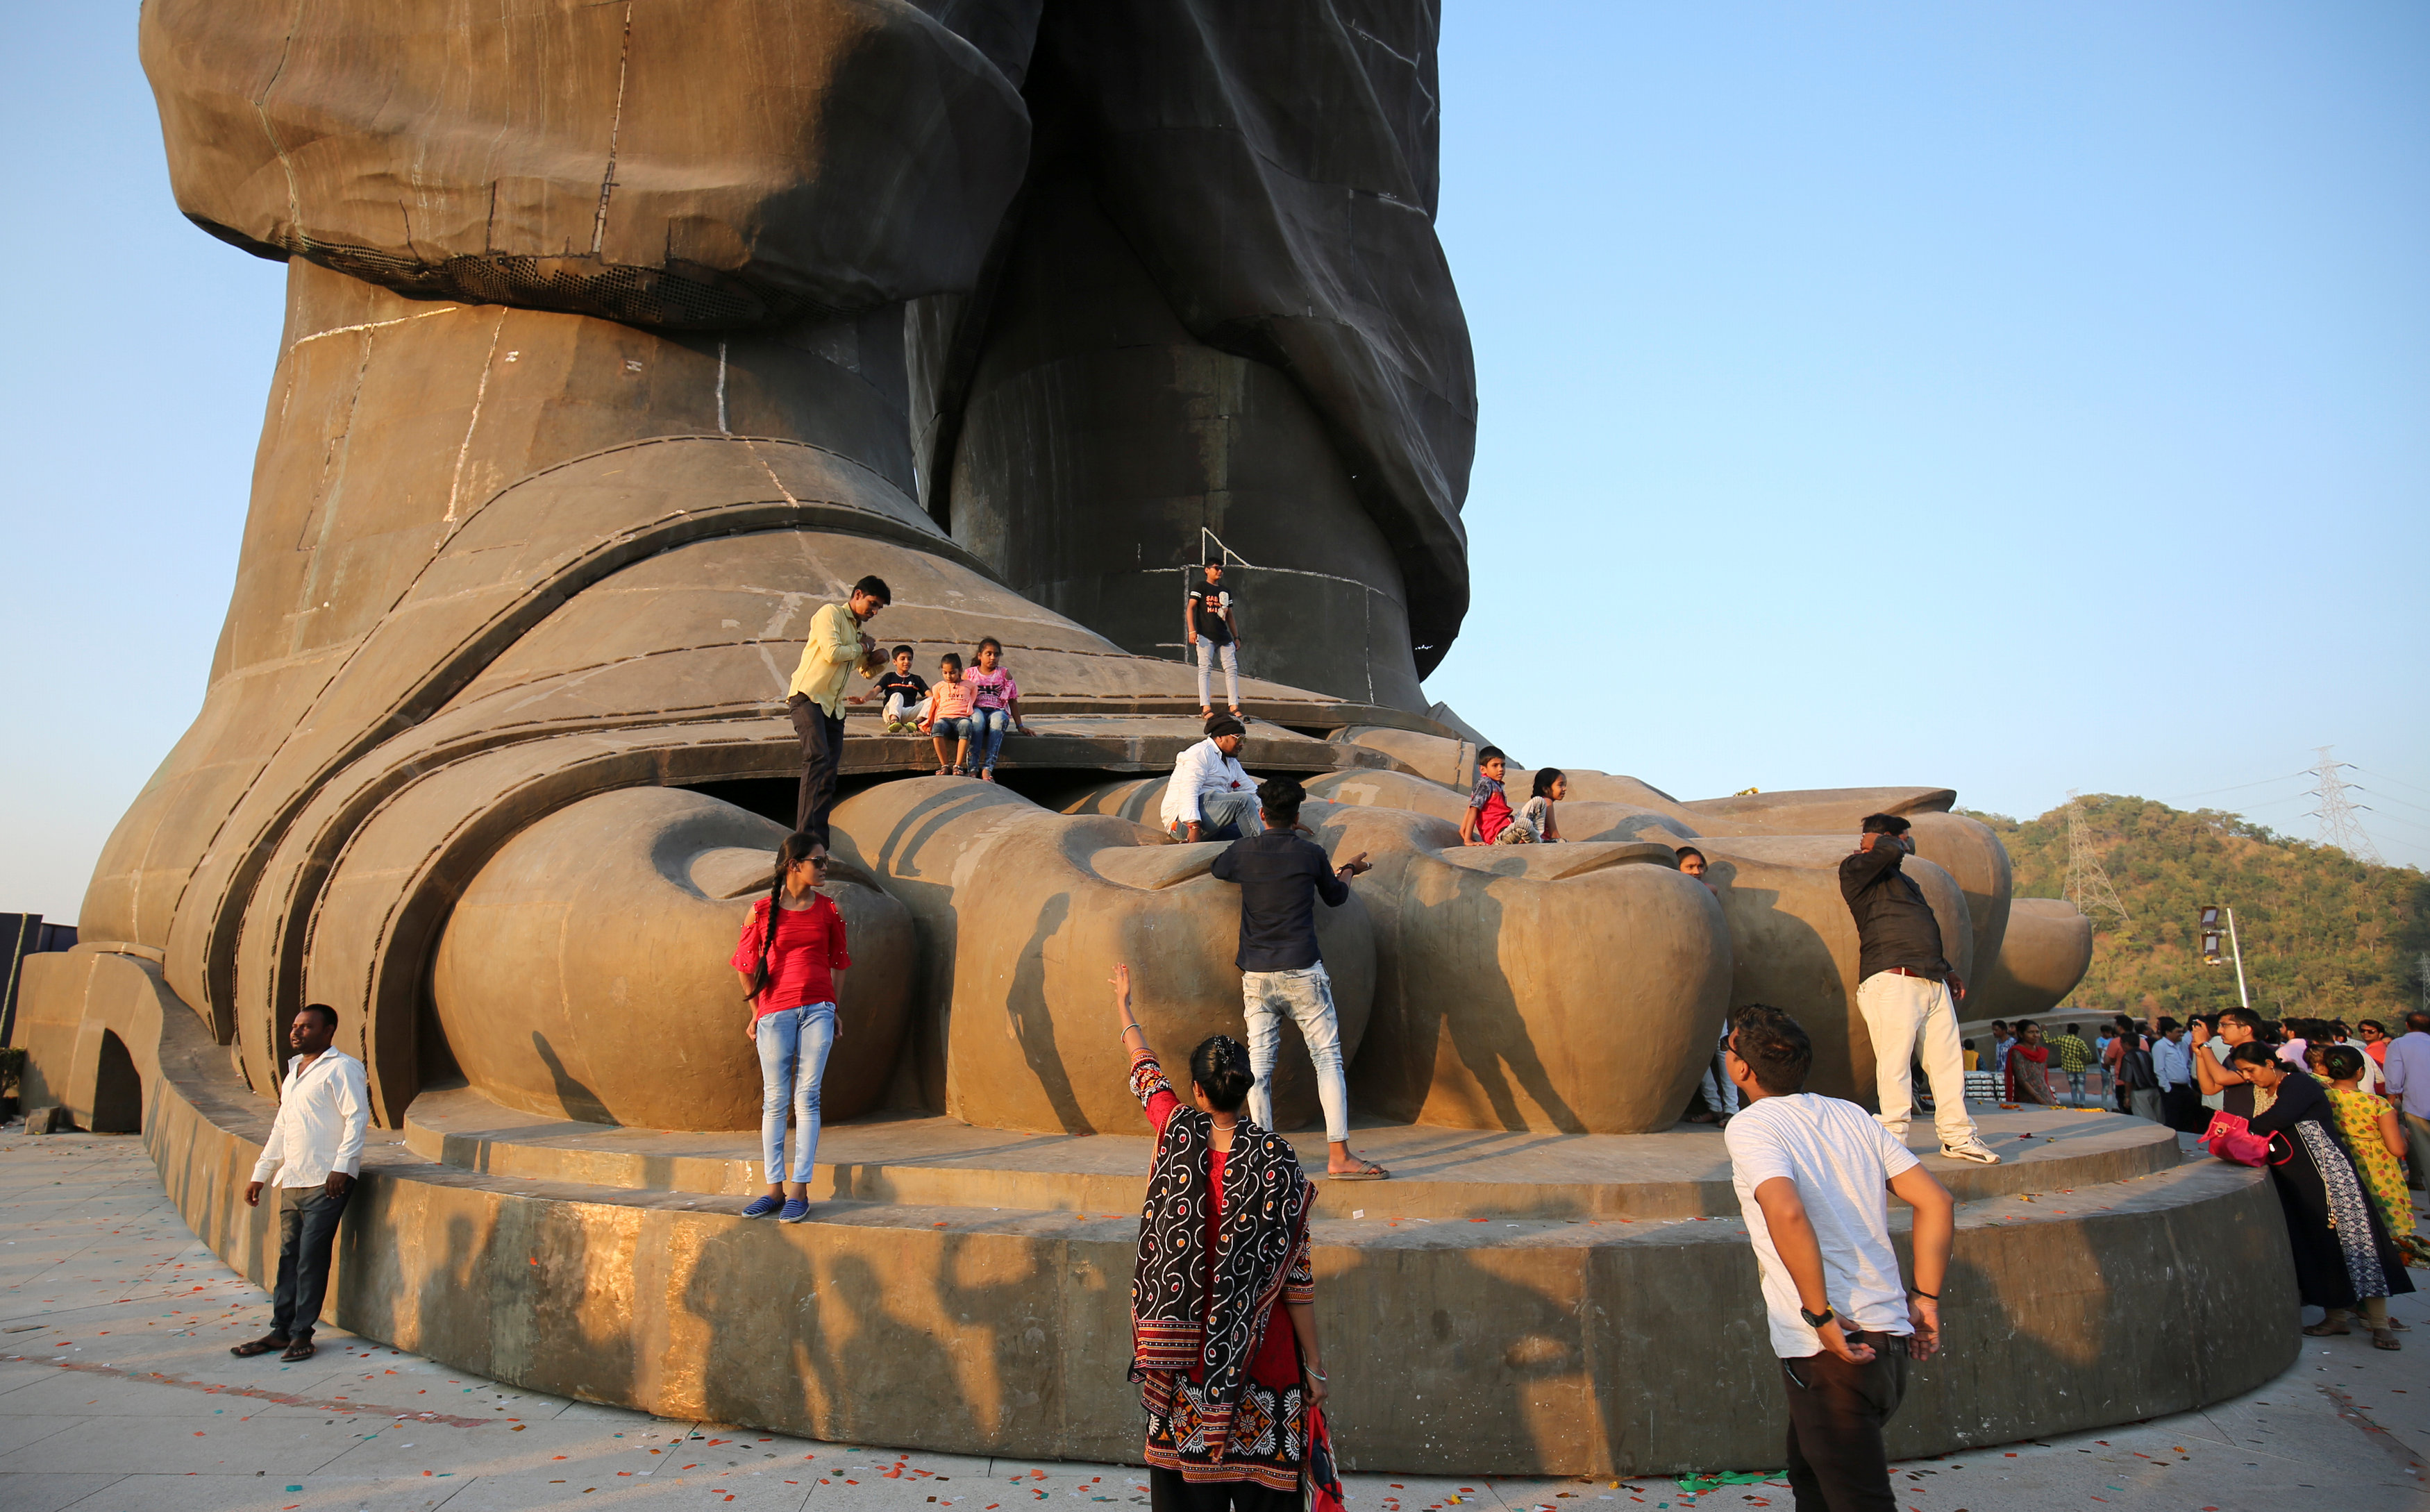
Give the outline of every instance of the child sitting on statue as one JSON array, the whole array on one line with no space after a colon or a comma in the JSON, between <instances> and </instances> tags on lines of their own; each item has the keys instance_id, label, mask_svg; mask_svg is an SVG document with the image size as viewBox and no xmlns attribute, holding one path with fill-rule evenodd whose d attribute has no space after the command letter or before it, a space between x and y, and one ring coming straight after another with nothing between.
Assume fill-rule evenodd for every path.
<instances>
[{"instance_id":1,"label":"child sitting on statue","mask_svg":"<svg viewBox=\"0 0 2430 1512\"><path fill-rule=\"evenodd\" d=\"M896 645L890 655L892 669L878 677L870 692L853 697L852 702L858 703L872 697L882 699L884 726L887 734L907 733L916 729L924 716L924 706L929 696L929 685L910 671L914 653L910 645Z\"/></svg>"},{"instance_id":2,"label":"child sitting on statue","mask_svg":"<svg viewBox=\"0 0 2430 1512\"><path fill-rule=\"evenodd\" d=\"M1488 745L1478 752L1478 773L1459 830L1463 845L1489 845L1494 843L1515 817L1505 794L1503 779L1506 769L1506 756L1500 748Z\"/></svg>"},{"instance_id":3,"label":"child sitting on statue","mask_svg":"<svg viewBox=\"0 0 2430 1512\"><path fill-rule=\"evenodd\" d=\"M928 718L920 727L931 735L940 765L936 775L961 775L964 772L974 731L973 710L975 691L965 679L962 658L956 653L945 653L940 659L940 679L932 691ZM945 741L949 735L957 741L953 759L947 760Z\"/></svg>"}]
</instances>

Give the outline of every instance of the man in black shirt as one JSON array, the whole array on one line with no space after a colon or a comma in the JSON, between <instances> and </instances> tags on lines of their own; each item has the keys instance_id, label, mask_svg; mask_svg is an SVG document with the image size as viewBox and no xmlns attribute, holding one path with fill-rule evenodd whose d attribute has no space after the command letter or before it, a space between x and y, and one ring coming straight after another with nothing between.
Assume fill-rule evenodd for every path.
<instances>
[{"instance_id":1,"label":"man in black shirt","mask_svg":"<svg viewBox=\"0 0 2430 1512\"><path fill-rule=\"evenodd\" d=\"M1839 883L1860 936L1858 1005L1868 1027L1874 1055L1880 1122L1893 1138L1905 1140L1914 1105L1910 1065L1919 1051L1933 1091L1935 1121L1944 1155L1987 1165L2000 1158L1983 1144L1965 1105L1963 1055L1954 1005L1965 987L1944 957L1939 923L1920 887L1900 870L1902 858L1915 852L1908 820L1878 813L1863 820L1859 847L1840 862Z\"/></svg>"},{"instance_id":2,"label":"man in black shirt","mask_svg":"<svg viewBox=\"0 0 2430 1512\"><path fill-rule=\"evenodd\" d=\"M1348 1148L1347 1092L1336 1011L1313 927L1315 899L1337 907L1348 898L1347 879L1370 869L1363 853L1339 868L1296 827L1306 790L1292 778L1273 778L1257 788L1265 831L1234 842L1213 864L1213 875L1240 889L1241 914L1236 963L1243 972L1244 1015L1254 1080L1249 1095L1249 1117L1260 1124L1273 1128L1272 1079L1279 1053L1282 1016L1287 1012L1298 1024L1315 1069L1328 1141L1327 1175L1341 1180L1383 1180L1390 1172L1353 1155Z\"/></svg>"},{"instance_id":3,"label":"man in black shirt","mask_svg":"<svg viewBox=\"0 0 2430 1512\"><path fill-rule=\"evenodd\" d=\"M1185 599L1185 636L1195 662L1202 720L1212 718L1210 674L1213 663L1220 661L1224 673L1230 716L1240 718L1238 667L1238 640L1237 605L1233 594L1223 586L1225 566L1220 554L1206 560L1204 584L1187 589Z\"/></svg>"}]
</instances>

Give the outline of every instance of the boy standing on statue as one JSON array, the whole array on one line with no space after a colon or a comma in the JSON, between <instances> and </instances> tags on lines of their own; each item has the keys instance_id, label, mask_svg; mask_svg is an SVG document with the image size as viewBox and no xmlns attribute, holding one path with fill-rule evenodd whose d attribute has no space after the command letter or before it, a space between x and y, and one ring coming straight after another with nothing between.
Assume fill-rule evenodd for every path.
<instances>
[{"instance_id":1,"label":"boy standing on statue","mask_svg":"<svg viewBox=\"0 0 2430 1512\"><path fill-rule=\"evenodd\" d=\"M1954 1199L1906 1147L1852 1103L1802 1092L1813 1055L1803 1027L1778 1009L1754 1005L1737 1013L1725 1064L1748 1105L1724 1132L1741 1211L1758 1264L1761 1290L1788 1401L1787 1472L1799 1512L1895 1512L1882 1429L1904 1397L1907 1361L1927 1359L1939 1346L1939 1306L1954 1238ZM1888 1231L1886 1188L1911 1205L1915 1284L1905 1288Z\"/></svg>"},{"instance_id":2,"label":"boy standing on statue","mask_svg":"<svg viewBox=\"0 0 2430 1512\"><path fill-rule=\"evenodd\" d=\"M1237 603L1233 594L1222 586L1225 568L1221 555L1209 557L1204 566L1205 582L1185 590L1185 636L1195 661L1202 721L1213 718L1210 687L1211 663L1221 661L1227 691L1228 713L1236 720L1241 717L1239 693Z\"/></svg>"},{"instance_id":3,"label":"boy standing on statue","mask_svg":"<svg viewBox=\"0 0 2430 1512\"><path fill-rule=\"evenodd\" d=\"M1869 1029L1875 1061L1880 1123L1895 1139L1905 1140L1913 1107L1910 1062L1920 1055L1932 1089L1936 1124L1944 1155L1984 1164L1998 1164L1999 1157L1982 1143L1965 1105L1962 1051L1955 1015L1955 1000L1963 995L1964 985L1944 957L1938 922L1918 885L1899 869L1903 857L1914 853L1908 820L1876 813L1864 819L1858 848L1840 862L1839 882L1860 936L1858 1005Z\"/></svg>"}]
</instances>

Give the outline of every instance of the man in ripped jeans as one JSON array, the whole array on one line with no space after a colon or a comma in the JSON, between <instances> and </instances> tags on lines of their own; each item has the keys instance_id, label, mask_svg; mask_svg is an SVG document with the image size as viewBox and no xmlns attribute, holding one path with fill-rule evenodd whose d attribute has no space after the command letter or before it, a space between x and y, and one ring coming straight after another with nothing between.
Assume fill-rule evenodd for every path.
<instances>
[{"instance_id":1,"label":"man in ripped jeans","mask_svg":"<svg viewBox=\"0 0 2430 1512\"><path fill-rule=\"evenodd\" d=\"M1306 790L1292 778L1273 778L1257 789L1265 831L1235 841L1213 864L1212 875L1240 888L1241 914L1236 963L1242 972L1244 1014L1254 1082L1247 1107L1252 1121L1273 1129L1272 1080L1279 1054L1282 1016L1287 1013L1296 1022L1314 1065L1328 1142L1327 1177L1339 1180L1384 1180L1390 1172L1353 1155L1348 1146L1347 1092L1336 1010L1314 931L1314 901L1337 907L1348 898L1348 879L1370 869L1363 853L1339 868L1296 827Z\"/></svg>"}]
</instances>

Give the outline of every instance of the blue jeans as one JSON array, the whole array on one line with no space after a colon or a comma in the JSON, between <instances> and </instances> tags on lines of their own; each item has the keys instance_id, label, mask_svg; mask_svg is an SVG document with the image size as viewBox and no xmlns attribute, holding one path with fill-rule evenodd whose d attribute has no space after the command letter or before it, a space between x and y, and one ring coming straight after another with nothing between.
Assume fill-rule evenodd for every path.
<instances>
[{"instance_id":1,"label":"blue jeans","mask_svg":"<svg viewBox=\"0 0 2430 1512\"><path fill-rule=\"evenodd\" d=\"M1203 839L1229 841L1263 834L1265 829L1257 798L1254 790L1237 793L1208 793L1201 797L1201 822ZM1187 822L1175 821L1167 828L1177 839L1187 839Z\"/></svg>"},{"instance_id":2,"label":"blue jeans","mask_svg":"<svg viewBox=\"0 0 2430 1512\"><path fill-rule=\"evenodd\" d=\"M773 1011L757 1019L755 1032L763 1080L762 1132L763 1164L770 1186L784 1180L806 1185L810 1178L821 1130L820 1088L837 1030L836 1005L821 1003ZM792 1110L796 1130L794 1157L790 1176L784 1172L784 1140L788 1105Z\"/></svg>"},{"instance_id":3,"label":"blue jeans","mask_svg":"<svg viewBox=\"0 0 2430 1512\"><path fill-rule=\"evenodd\" d=\"M973 715L972 762L984 770L993 770L1004 739L1009 728L1010 715L1007 708L974 708Z\"/></svg>"},{"instance_id":4,"label":"blue jeans","mask_svg":"<svg viewBox=\"0 0 2430 1512\"><path fill-rule=\"evenodd\" d=\"M1329 1142L1346 1142L1348 1136L1347 1094L1335 1003L1331 997L1329 974L1322 963L1304 969L1242 973L1244 1017L1254 1080L1248 1095L1249 1118L1271 1131L1273 1127L1272 1084L1280 1051L1281 1019L1286 1013L1296 1022L1315 1070L1320 1102Z\"/></svg>"}]
</instances>

